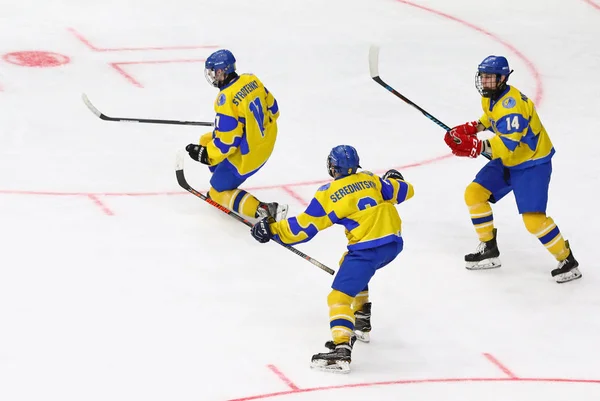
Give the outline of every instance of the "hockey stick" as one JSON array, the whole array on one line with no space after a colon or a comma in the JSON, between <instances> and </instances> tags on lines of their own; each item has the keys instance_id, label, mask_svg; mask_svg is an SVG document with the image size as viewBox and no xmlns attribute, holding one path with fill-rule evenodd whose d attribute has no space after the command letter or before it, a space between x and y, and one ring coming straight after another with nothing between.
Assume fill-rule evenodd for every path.
<instances>
[{"instance_id":1,"label":"hockey stick","mask_svg":"<svg viewBox=\"0 0 600 401\"><path fill-rule=\"evenodd\" d=\"M219 204L191 187L187 181L184 174L183 164L184 156L183 152L179 152L177 156L176 165L176 175L179 185L184 189L230 216L249 227L253 227L252 223L243 217ZM324 271L334 276L335 271L318 261L307 255L295 248L278 240L273 240L276 242L297 255L303 258Z\"/></svg>"},{"instance_id":2,"label":"hockey stick","mask_svg":"<svg viewBox=\"0 0 600 401\"><path fill-rule=\"evenodd\" d=\"M110 117L102 113L93 105L89 99L86 94L82 94L82 100L91 111L97 116L101 119L106 121L123 122L145 123L158 124L184 125L205 126L214 126L214 123L210 122L188 121L171 120L153 119L131 118L114 117Z\"/></svg>"},{"instance_id":3,"label":"hockey stick","mask_svg":"<svg viewBox=\"0 0 600 401\"><path fill-rule=\"evenodd\" d=\"M425 110L397 91L381 79L379 75L378 65L379 55L379 46L371 45L369 52L369 64L370 74L373 80L382 86L396 96L405 102L418 110L427 118L435 123L446 131L450 131L452 128L445 124ZM482 153L483 156L491 160L491 157Z\"/></svg>"}]
</instances>

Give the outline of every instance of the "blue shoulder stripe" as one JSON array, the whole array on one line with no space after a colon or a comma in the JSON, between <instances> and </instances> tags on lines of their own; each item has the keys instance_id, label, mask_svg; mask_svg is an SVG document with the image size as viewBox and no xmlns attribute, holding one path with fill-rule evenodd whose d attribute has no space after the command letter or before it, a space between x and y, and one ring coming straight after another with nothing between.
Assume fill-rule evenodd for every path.
<instances>
[{"instance_id":1,"label":"blue shoulder stripe","mask_svg":"<svg viewBox=\"0 0 600 401\"><path fill-rule=\"evenodd\" d=\"M396 199L397 203L400 203L406 200L406 198L408 191L409 186L406 182L398 181L399 183L399 189L398 194Z\"/></svg>"},{"instance_id":2,"label":"blue shoulder stripe","mask_svg":"<svg viewBox=\"0 0 600 401\"><path fill-rule=\"evenodd\" d=\"M382 178L378 178L380 179L381 187L381 192L383 199L387 201L392 199L394 194L394 188L392 184L386 180L383 180Z\"/></svg>"},{"instance_id":3,"label":"blue shoulder stripe","mask_svg":"<svg viewBox=\"0 0 600 401\"><path fill-rule=\"evenodd\" d=\"M306 210L305 213L313 217L323 217L327 215L327 214L323 207L318 200L313 198Z\"/></svg>"}]
</instances>

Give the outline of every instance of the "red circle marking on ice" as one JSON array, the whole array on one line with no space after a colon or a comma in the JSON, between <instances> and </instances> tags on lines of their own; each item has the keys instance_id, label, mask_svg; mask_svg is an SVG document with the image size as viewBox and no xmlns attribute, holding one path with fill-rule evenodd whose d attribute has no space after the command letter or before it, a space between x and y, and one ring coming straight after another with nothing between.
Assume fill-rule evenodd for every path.
<instances>
[{"instance_id":1,"label":"red circle marking on ice","mask_svg":"<svg viewBox=\"0 0 600 401\"><path fill-rule=\"evenodd\" d=\"M69 63L70 59L68 56L52 52L42 51L21 51L17 52L13 52L5 54L2 57L6 62L20 66L33 67L54 67L63 65Z\"/></svg>"}]
</instances>

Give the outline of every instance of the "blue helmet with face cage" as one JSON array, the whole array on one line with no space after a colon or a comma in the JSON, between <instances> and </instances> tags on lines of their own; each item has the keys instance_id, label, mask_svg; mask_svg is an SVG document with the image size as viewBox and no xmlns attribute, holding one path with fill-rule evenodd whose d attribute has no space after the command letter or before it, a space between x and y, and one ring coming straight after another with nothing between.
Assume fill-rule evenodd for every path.
<instances>
[{"instance_id":1,"label":"blue helmet with face cage","mask_svg":"<svg viewBox=\"0 0 600 401\"><path fill-rule=\"evenodd\" d=\"M219 87L219 81L216 76L216 70L223 70L224 76L225 76L236 71L236 60L232 52L226 49L222 49L214 52L205 60L205 75L208 82L215 87Z\"/></svg>"},{"instance_id":2,"label":"blue helmet with face cage","mask_svg":"<svg viewBox=\"0 0 600 401\"><path fill-rule=\"evenodd\" d=\"M478 70L475 77L475 85L481 96L491 98L503 92L506 87L506 83L512 71L509 66L508 60L503 56L490 55L483 60L478 66ZM496 77L496 84L495 88L485 88L482 81L482 74L494 74ZM500 78L505 75L505 79Z\"/></svg>"},{"instance_id":3,"label":"blue helmet with face cage","mask_svg":"<svg viewBox=\"0 0 600 401\"><path fill-rule=\"evenodd\" d=\"M331 150L327 159L327 166L329 175L334 178L347 176L356 173L357 169L360 168L358 154L355 148L349 145L338 145Z\"/></svg>"}]
</instances>

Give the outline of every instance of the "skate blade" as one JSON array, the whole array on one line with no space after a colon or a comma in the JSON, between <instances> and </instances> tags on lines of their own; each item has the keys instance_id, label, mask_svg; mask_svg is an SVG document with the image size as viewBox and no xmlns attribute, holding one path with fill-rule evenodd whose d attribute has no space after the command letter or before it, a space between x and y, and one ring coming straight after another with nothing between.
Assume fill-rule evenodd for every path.
<instances>
[{"instance_id":1,"label":"skate blade","mask_svg":"<svg viewBox=\"0 0 600 401\"><path fill-rule=\"evenodd\" d=\"M466 269L471 270L485 270L490 269L497 268L501 267L501 263L499 259L500 258L492 258L477 262L466 262L466 266L465 264Z\"/></svg>"},{"instance_id":2,"label":"skate blade","mask_svg":"<svg viewBox=\"0 0 600 401\"><path fill-rule=\"evenodd\" d=\"M578 279L582 277L582 275L578 269L579 268L573 268L568 272L559 274L553 277L557 283L564 283Z\"/></svg>"},{"instance_id":3,"label":"skate blade","mask_svg":"<svg viewBox=\"0 0 600 401\"><path fill-rule=\"evenodd\" d=\"M311 362L310 368L331 373L346 374L350 372L350 363L343 361L337 361L333 362L322 360L316 360Z\"/></svg>"},{"instance_id":4,"label":"skate blade","mask_svg":"<svg viewBox=\"0 0 600 401\"><path fill-rule=\"evenodd\" d=\"M369 343L370 341L370 332L364 332L356 330L355 329L354 333L357 339L358 340L365 343Z\"/></svg>"}]
</instances>

